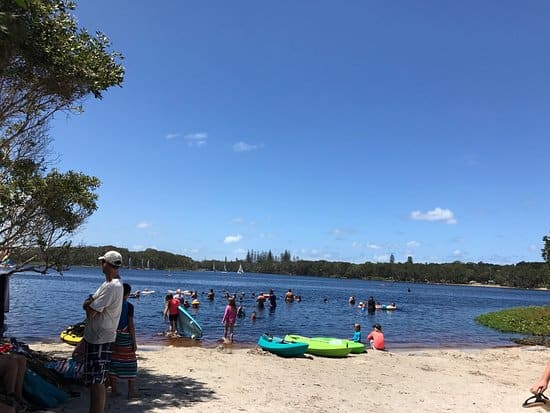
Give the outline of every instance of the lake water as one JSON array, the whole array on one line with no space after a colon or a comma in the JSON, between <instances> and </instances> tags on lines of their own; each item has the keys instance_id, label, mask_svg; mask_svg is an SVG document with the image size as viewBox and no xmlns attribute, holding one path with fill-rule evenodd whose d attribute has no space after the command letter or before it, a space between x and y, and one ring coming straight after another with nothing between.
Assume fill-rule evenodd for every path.
<instances>
[{"instance_id":1,"label":"lake water","mask_svg":"<svg viewBox=\"0 0 550 413\"><path fill-rule=\"evenodd\" d=\"M364 339L375 322L382 325L388 348L480 348L513 345L510 339L519 335L501 333L474 323L474 318L480 314L512 307L550 304L550 292L513 289L353 280L264 274L207 272L181 272L121 270L123 281L131 284L133 290L154 289L154 294L131 300L135 307L135 318L138 340L142 343L169 343L161 334L169 328L162 316L164 297L169 289L195 290L199 291L200 309L190 309L204 330L204 339L194 344L209 347L216 345L223 332L221 320L227 301L223 296L224 291L231 293L246 293L243 303L248 317L238 320L235 329L235 342L245 345L255 343L262 333L267 332L280 336L291 333L310 336L352 337L354 323L361 323ZM59 340L59 332L67 326L83 319L82 301L90 294L94 292L105 278L99 268L74 268L62 275L15 274L10 280L11 302L10 312L6 314L7 335L29 342ZM381 304L397 303L397 311L378 311L372 315L347 303L350 295L356 296L356 304L372 295ZM252 293L268 292L272 287L278 299L278 306L273 312L267 306L263 311L256 308ZM284 303L284 293L289 289L302 296L302 302ZM214 301L207 301L206 293L212 287L216 295ZM249 316L254 309L259 316L253 322ZM184 344L191 344L191 339L177 339Z\"/></svg>"}]
</instances>

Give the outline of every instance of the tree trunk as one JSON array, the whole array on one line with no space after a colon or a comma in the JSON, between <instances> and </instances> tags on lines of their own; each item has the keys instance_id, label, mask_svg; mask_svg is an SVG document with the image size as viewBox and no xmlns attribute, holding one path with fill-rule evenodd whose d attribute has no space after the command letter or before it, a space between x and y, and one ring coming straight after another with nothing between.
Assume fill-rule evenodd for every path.
<instances>
[{"instance_id":1,"label":"tree trunk","mask_svg":"<svg viewBox=\"0 0 550 413\"><path fill-rule=\"evenodd\" d=\"M8 290L8 284L9 280L7 275L0 275L0 338L3 338L4 333L5 309L6 311L5 304L6 297L8 293L7 288Z\"/></svg>"}]
</instances>

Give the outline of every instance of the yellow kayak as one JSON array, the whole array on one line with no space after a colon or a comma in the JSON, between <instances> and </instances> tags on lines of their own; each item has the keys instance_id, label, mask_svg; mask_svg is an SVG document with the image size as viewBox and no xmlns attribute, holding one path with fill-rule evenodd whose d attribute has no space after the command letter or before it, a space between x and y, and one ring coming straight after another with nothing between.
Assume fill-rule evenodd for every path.
<instances>
[{"instance_id":1,"label":"yellow kayak","mask_svg":"<svg viewBox=\"0 0 550 413\"><path fill-rule=\"evenodd\" d=\"M69 326L64 330L60 334L60 339L65 342L72 345L77 345L81 341L83 337L84 327L86 325L82 322L77 324Z\"/></svg>"},{"instance_id":2,"label":"yellow kayak","mask_svg":"<svg viewBox=\"0 0 550 413\"><path fill-rule=\"evenodd\" d=\"M73 345L77 345L82 339L82 335L76 335L73 333L66 331L68 330L63 330L60 334L60 336L61 340L69 344Z\"/></svg>"}]
</instances>

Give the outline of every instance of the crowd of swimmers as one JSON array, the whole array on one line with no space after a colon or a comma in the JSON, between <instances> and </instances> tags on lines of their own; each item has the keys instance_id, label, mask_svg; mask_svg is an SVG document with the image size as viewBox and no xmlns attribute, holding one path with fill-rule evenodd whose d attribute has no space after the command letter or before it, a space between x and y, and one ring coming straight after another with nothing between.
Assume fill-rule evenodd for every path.
<instances>
[{"instance_id":1,"label":"crowd of swimmers","mask_svg":"<svg viewBox=\"0 0 550 413\"><path fill-rule=\"evenodd\" d=\"M178 288L174 293L170 293L165 296L164 318L169 320L169 330L168 335L175 335L177 327L178 309L180 305L186 308L192 307L195 302L198 309L198 299L199 295L197 291L182 291ZM243 305L246 296L245 292L231 294L225 290L222 295L228 301L222 318L222 322L224 326L224 335L223 339L232 342L234 335L234 326L237 319L242 319L246 317L246 311ZM272 288L268 293L260 292L257 296L253 291L249 297L254 299L257 310L262 310L268 307L272 311L276 309L277 305L277 297ZM385 350L384 336L381 325L377 323L373 325L373 329L366 338L372 349ZM360 301L356 307L369 312L367 313L374 313L377 309L388 308L388 306L382 306L371 295L366 302ZM301 295L297 295L289 288L284 295L284 301L288 303L301 302L302 298ZM352 341L361 341L361 328L360 324L355 324ZM212 288L207 293L203 292L201 294L206 297L209 301L213 301L216 296ZM355 307L356 301L355 296L350 296L347 303ZM257 312L253 310L249 318L254 322L257 317ZM396 309L395 303L390 303L391 308ZM328 304L328 299L326 296L323 301ZM191 304L186 296L190 296Z\"/></svg>"},{"instance_id":2,"label":"crowd of swimmers","mask_svg":"<svg viewBox=\"0 0 550 413\"><path fill-rule=\"evenodd\" d=\"M373 296L370 296L366 302L360 301L356 307L362 310L366 310L370 313L374 313L378 309L392 309L392 310L397 308L397 307L394 301L388 305L383 305L379 302L375 300ZM355 305L356 301L355 296L350 296L347 302L351 305Z\"/></svg>"}]
</instances>

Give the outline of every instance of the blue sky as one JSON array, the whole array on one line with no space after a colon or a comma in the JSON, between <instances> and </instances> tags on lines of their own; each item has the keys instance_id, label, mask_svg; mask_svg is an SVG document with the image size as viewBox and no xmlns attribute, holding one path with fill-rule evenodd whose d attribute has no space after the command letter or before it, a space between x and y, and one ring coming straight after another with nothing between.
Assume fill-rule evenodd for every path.
<instances>
[{"instance_id":1,"label":"blue sky","mask_svg":"<svg viewBox=\"0 0 550 413\"><path fill-rule=\"evenodd\" d=\"M250 249L278 254L287 249L302 259L359 262L386 262L392 252L398 262L411 255L415 262L485 261L499 264L541 260L542 236L549 234L550 72L550 3L546 1L298 1L257 2L253 1L166 1L161 3L99 0L79 3L75 12L80 25L92 32L102 30L125 57L125 86L108 90L101 101L86 99L82 116L57 115L52 125L53 150L59 154L58 168L78 170L100 178L99 208L75 238L76 244L97 245L112 244L138 251L149 247L190 256L195 259L241 259Z\"/></svg>"}]
</instances>

